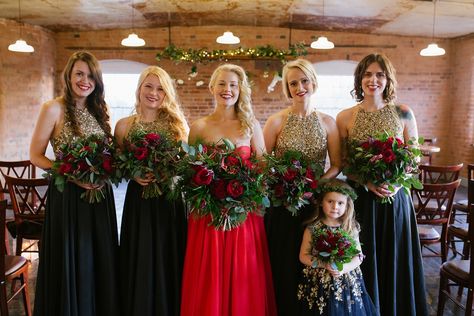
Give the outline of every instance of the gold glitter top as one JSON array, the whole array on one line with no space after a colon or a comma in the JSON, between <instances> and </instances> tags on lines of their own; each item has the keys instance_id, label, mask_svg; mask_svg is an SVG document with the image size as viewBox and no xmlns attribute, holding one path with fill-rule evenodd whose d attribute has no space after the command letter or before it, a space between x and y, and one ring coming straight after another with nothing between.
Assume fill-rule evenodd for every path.
<instances>
[{"instance_id":1,"label":"gold glitter top","mask_svg":"<svg viewBox=\"0 0 474 316\"><path fill-rule=\"evenodd\" d=\"M372 112L365 111L359 104L359 106L354 115L356 115L353 127L349 132L348 139L348 144L359 144L367 140L370 136L374 136L381 133L386 132L399 138L403 139L403 127L396 109L395 105L388 105L376 111Z\"/></svg>"},{"instance_id":2,"label":"gold glitter top","mask_svg":"<svg viewBox=\"0 0 474 316\"><path fill-rule=\"evenodd\" d=\"M144 131L148 133L156 133L165 134L165 136L173 140L177 139L177 135L171 130L171 126L167 120L160 119L150 122L140 121L139 116L135 116L133 120L132 124L127 135L127 137L133 133L137 131Z\"/></svg>"},{"instance_id":3,"label":"gold glitter top","mask_svg":"<svg viewBox=\"0 0 474 316\"><path fill-rule=\"evenodd\" d=\"M51 139L50 141L54 151L56 153L61 143L62 144L65 144L73 142L80 137L87 137L94 134L102 136L105 136L105 133L93 115L88 112L87 108L81 109L74 107L74 115L76 119L79 129L83 135L81 136L75 135L73 130L69 119L67 114L65 114L65 121L63 126L58 136Z\"/></svg>"},{"instance_id":4,"label":"gold glitter top","mask_svg":"<svg viewBox=\"0 0 474 316\"><path fill-rule=\"evenodd\" d=\"M321 123L318 113L315 111L305 117L301 117L290 112L289 113L285 125L277 139L275 147L275 152L277 156L281 155L288 150L295 150L301 152L304 158L317 162L324 168L327 152L327 134Z\"/></svg>"}]
</instances>

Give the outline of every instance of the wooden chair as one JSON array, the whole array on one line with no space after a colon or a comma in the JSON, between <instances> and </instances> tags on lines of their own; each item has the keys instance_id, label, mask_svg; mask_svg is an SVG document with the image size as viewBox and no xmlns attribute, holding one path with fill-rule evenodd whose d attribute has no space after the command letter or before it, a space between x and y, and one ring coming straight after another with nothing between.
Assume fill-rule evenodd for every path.
<instances>
[{"instance_id":1,"label":"wooden chair","mask_svg":"<svg viewBox=\"0 0 474 316\"><path fill-rule=\"evenodd\" d=\"M7 199L7 209L12 209L11 200L9 194L8 188L4 179L3 175L7 175L12 176L19 178L36 178L36 167L28 160L22 160L20 161L0 161L0 200ZM7 254L11 254L8 231L5 229L5 239ZM6 223L11 222L15 219L12 217L6 216Z\"/></svg>"},{"instance_id":2,"label":"wooden chair","mask_svg":"<svg viewBox=\"0 0 474 316\"><path fill-rule=\"evenodd\" d=\"M447 252L447 232L455 193L460 184L461 180L460 179L448 183L434 184L424 183L421 190L413 189L413 195L415 208L419 234L420 241L422 248L426 248L435 254L433 255L442 257L442 262L446 262ZM428 246L435 243L441 243L441 251L439 254ZM441 234L434 228L437 227L441 229Z\"/></svg>"},{"instance_id":3,"label":"wooden chair","mask_svg":"<svg viewBox=\"0 0 474 316\"><path fill-rule=\"evenodd\" d=\"M468 259L470 251L469 243L468 228L468 224L470 221L470 217L471 215L468 211L468 205L469 195L468 199L460 200L455 201L453 205L453 210L451 218L451 224L448 230L448 238L451 242L451 248L455 257L459 253L456 248L456 242L463 242L463 249L461 253L463 259ZM467 164L467 174L468 186L470 181L474 179L474 164ZM466 216L466 223L458 223L454 221L459 212ZM468 196L470 191L468 187Z\"/></svg>"},{"instance_id":4,"label":"wooden chair","mask_svg":"<svg viewBox=\"0 0 474 316\"><path fill-rule=\"evenodd\" d=\"M440 284L438 302L438 308L437 315L439 316L443 315L446 298L450 299L457 305L465 309L465 315L472 315L472 309L474 293L474 260L458 259L445 262L441 265L440 272ZM474 212L474 180L468 180L468 209L469 213ZM468 230L470 253L474 253L474 225L473 221L470 221ZM464 307L460 301L463 288L467 288L467 297L465 306ZM450 287L459 285L458 296L455 297L451 294Z\"/></svg>"},{"instance_id":5,"label":"wooden chair","mask_svg":"<svg viewBox=\"0 0 474 316\"><path fill-rule=\"evenodd\" d=\"M22 293L25 315L29 316L32 315L31 310L28 288L28 267L29 265L27 259L21 256L15 256L5 255L6 250L4 243L0 243L0 252L4 258L0 262L0 311L2 316L9 316L8 307L8 303L16 296L21 293ZM7 205L7 201L3 199L0 203L0 235L5 234L5 217ZM20 285L18 289L12 289L12 295L7 295L7 282L8 282L19 279L19 283Z\"/></svg>"},{"instance_id":6,"label":"wooden chair","mask_svg":"<svg viewBox=\"0 0 474 316\"><path fill-rule=\"evenodd\" d=\"M45 214L46 202L49 180L44 178L28 179L10 177L5 175L5 179L8 186L14 212L15 222L9 228L12 234L16 234L17 243L16 244L16 255L20 255L24 252L32 252L30 249L32 244L23 249L23 239L35 240L39 242L41 239L42 230ZM38 252L35 249L33 252Z\"/></svg>"},{"instance_id":7,"label":"wooden chair","mask_svg":"<svg viewBox=\"0 0 474 316\"><path fill-rule=\"evenodd\" d=\"M419 165L420 172L419 176L422 183L426 183L430 184L445 183L452 182L458 179L461 170L463 166L463 163L452 165Z\"/></svg>"},{"instance_id":8,"label":"wooden chair","mask_svg":"<svg viewBox=\"0 0 474 316\"><path fill-rule=\"evenodd\" d=\"M430 151L422 151L423 159L424 157L423 162L424 160L426 164L431 165L432 163L432 154L434 154ZM426 137L428 138L424 138L424 140L423 145L428 146L432 146L436 145L437 141L437 138L435 137Z\"/></svg>"}]
</instances>

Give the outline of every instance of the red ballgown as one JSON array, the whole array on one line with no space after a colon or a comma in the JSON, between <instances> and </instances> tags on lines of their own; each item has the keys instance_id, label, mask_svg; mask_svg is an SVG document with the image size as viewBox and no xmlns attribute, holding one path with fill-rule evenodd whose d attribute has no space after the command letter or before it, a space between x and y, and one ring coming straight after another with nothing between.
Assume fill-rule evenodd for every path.
<instances>
[{"instance_id":1,"label":"red ballgown","mask_svg":"<svg viewBox=\"0 0 474 316\"><path fill-rule=\"evenodd\" d=\"M242 316L277 315L276 309L268 251L267 243L263 221L263 217L254 213L250 213L245 221L240 226L229 231L216 230L213 226L209 226L210 216L199 217L191 215L188 222L188 234L183 276L181 307L181 316L193 316ZM250 147L246 146L237 149L241 156L250 155Z\"/></svg>"}]
</instances>

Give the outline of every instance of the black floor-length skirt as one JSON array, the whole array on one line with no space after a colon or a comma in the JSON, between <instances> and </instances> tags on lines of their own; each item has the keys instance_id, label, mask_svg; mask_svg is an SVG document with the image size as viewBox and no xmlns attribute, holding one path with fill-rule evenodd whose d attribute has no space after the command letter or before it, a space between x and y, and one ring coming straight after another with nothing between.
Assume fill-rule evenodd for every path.
<instances>
[{"instance_id":1,"label":"black floor-length skirt","mask_svg":"<svg viewBox=\"0 0 474 316\"><path fill-rule=\"evenodd\" d=\"M279 316L294 315L298 315L301 305L297 297L298 285L301 280L301 272L304 266L299 260L299 254L306 221L314 214L314 205L307 205L300 210L297 216L293 216L285 207L270 207L265 215L265 225L267 236L272 274L278 313Z\"/></svg>"},{"instance_id":2,"label":"black floor-length skirt","mask_svg":"<svg viewBox=\"0 0 474 316\"><path fill-rule=\"evenodd\" d=\"M54 184L50 185L48 194L45 220L40 254L34 311L34 316L79 316L118 315L119 311L118 292L118 242L116 216L112 188L108 185L104 187L106 197L99 203L90 204L79 197L85 190L74 184L68 182L62 194L58 191Z\"/></svg>"},{"instance_id":3,"label":"black floor-length skirt","mask_svg":"<svg viewBox=\"0 0 474 316\"><path fill-rule=\"evenodd\" d=\"M384 316L397 315L428 315L426 302L425 285L423 271L423 265L414 209L411 197L400 190L392 203L381 204L373 193L360 186L357 190L358 198L355 202L355 209L357 218L361 226L360 240L365 258L361 267L367 290L380 314Z\"/></svg>"},{"instance_id":4,"label":"black floor-length skirt","mask_svg":"<svg viewBox=\"0 0 474 316\"><path fill-rule=\"evenodd\" d=\"M124 206L122 221L120 243L120 262L122 315L180 315L180 299L182 275L186 238L186 212L182 201L171 202L162 197L147 199L141 199L142 186L131 180L128 185Z\"/></svg>"}]
</instances>

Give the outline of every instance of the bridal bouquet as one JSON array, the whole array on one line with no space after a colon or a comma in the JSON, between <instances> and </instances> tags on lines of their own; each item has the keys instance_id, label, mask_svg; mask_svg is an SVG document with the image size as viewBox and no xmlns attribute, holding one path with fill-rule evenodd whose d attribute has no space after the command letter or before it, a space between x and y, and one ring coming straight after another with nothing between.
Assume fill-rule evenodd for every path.
<instances>
[{"instance_id":1,"label":"bridal bouquet","mask_svg":"<svg viewBox=\"0 0 474 316\"><path fill-rule=\"evenodd\" d=\"M186 199L191 205L191 212L201 216L210 215L211 223L216 229L230 230L238 226L245 221L249 212L255 212L269 206L266 185L255 155L251 153L249 147L236 147L228 140L224 138L222 146L199 144L193 147L183 142L182 147L187 154L179 165L181 179L179 181L178 186Z\"/></svg>"},{"instance_id":2,"label":"bridal bouquet","mask_svg":"<svg viewBox=\"0 0 474 316\"><path fill-rule=\"evenodd\" d=\"M54 183L60 192L63 192L67 181L76 181L97 186L97 188L86 190L80 197L91 203L99 202L105 197L103 185L106 183L117 182L114 176L115 172L115 166L113 154L115 149L113 141L110 137L104 136L92 135L88 137L79 138L68 144L63 143L59 147L59 149L56 153L56 158L51 169L48 173L52 176Z\"/></svg>"},{"instance_id":3,"label":"bridal bouquet","mask_svg":"<svg viewBox=\"0 0 474 316\"><path fill-rule=\"evenodd\" d=\"M312 231L311 250L311 254L316 260L334 265L341 272L343 268L343 264L350 262L354 256L358 255L360 251L356 246L356 242L349 233L340 228L333 229L326 226L321 226L320 228L316 228Z\"/></svg>"},{"instance_id":4,"label":"bridal bouquet","mask_svg":"<svg viewBox=\"0 0 474 316\"><path fill-rule=\"evenodd\" d=\"M166 191L170 192L172 185L172 180L175 175L175 166L178 159L180 150L178 144L167 137L165 133L153 133L140 130L131 133L128 138L124 141L124 147L119 151L118 158L119 176L123 177L127 179L132 179L137 177L144 178L149 175L154 175L154 181L143 187L142 196L145 199L158 197Z\"/></svg>"},{"instance_id":5,"label":"bridal bouquet","mask_svg":"<svg viewBox=\"0 0 474 316\"><path fill-rule=\"evenodd\" d=\"M267 164L266 172L268 177L268 182L270 187L271 199L274 206L283 206L295 216L297 215L301 207L310 203L314 196L318 188L318 179L323 175L323 168L319 164L308 162L302 159L302 154L297 151L287 151L279 157L268 155L265 156Z\"/></svg>"},{"instance_id":6,"label":"bridal bouquet","mask_svg":"<svg viewBox=\"0 0 474 316\"><path fill-rule=\"evenodd\" d=\"M422 189L422 185L417 176L419 172L418 167L418 159L421 155L421 151L417 148L413 147L414 143L411 139L408 144L397 138L386 133L374 137L370 137L367 141L357 145L350 146L348 158L348 166L343 173L356 176L361 183L371 182L376 185L387 184L389 189L394 192L395 188L401 186L404 191L408 194L411 187L418 189ZM392 203L393 197L382 198L382 203Z\"/></svg>"}]
</instances>

